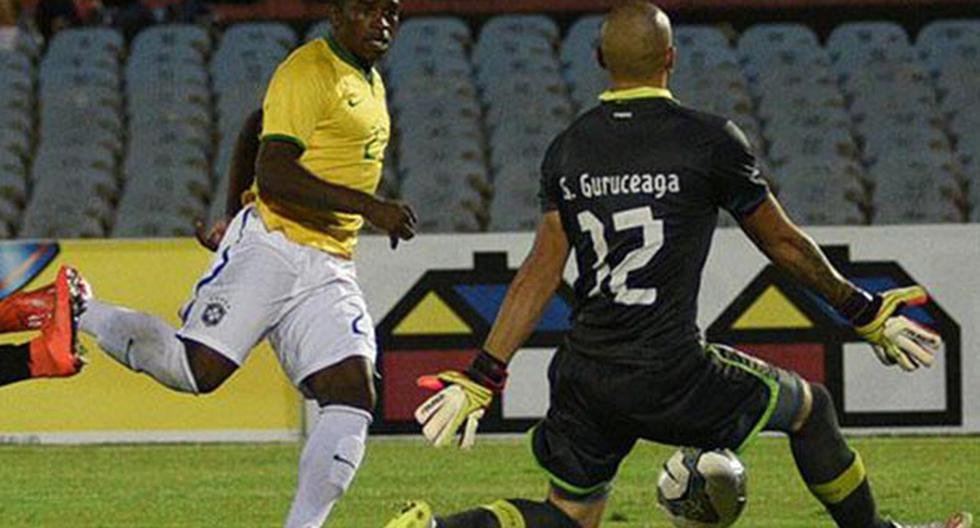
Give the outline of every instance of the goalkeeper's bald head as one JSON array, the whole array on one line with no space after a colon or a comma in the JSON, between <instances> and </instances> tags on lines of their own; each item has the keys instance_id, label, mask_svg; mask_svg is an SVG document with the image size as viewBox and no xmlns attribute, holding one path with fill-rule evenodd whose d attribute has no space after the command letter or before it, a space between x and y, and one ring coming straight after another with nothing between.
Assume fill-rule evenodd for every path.
<instances>
[{"instance_id":1,"label":"goalkeeper's bald head","mask_svg":"<svg viewBox=\"0 0 980 528\"><path fill-rule=\"evenodd\" d=\"M672 46L672 34L671 23L666 13L653 3L645 0L630 0L608 12L602 26L599 52L600 62L609 72L614 84L621 83L666 84L666 79L674 64L674 50Z\"/></svg>"}]
</instances>

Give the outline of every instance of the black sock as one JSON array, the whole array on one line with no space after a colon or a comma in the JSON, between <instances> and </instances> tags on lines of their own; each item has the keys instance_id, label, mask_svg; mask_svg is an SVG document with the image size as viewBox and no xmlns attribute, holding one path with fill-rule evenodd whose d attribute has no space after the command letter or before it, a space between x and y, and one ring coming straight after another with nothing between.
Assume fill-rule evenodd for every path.
<instances>
[{"instance_id":1,"label":"black sock","mask_svg":"<svg viewBox=\"0 0 980 528\"><path fill-rule=\"evenodd\" d=\"M499 528L499 524L495 516L488 510L481 508L477 508L445 517L436 517L436 524L437 528Z\"/></svg>"},{"instance_id":2,"label":"black sock","mask_svg":"<svg viewBox=\"0 0 980 528\"><path fill-rule=\"evenodd\" d=\"M29 342L17 345L0 345L0 386L7 385L19 381L31 378L30 367L30 347Z\"/></svg>"},{"instance_id":3,"label":"black sock","mask_svg":"<svg viewBox=\"0 0 980 528\"><path fill-rule=\"evenodd\" d=\"M799 471L813 494L822 502L840 528L892 528L891 524L878 516L875 503L860 456L849 448L841 433L830 395L822 385L812 384L813 404L811 415L801 430L791 436L791 449Z\"/></svg>"},{"instance_id":4,"label":"black sock","mask_svg":"<svg viewBox=\"0 0 980 528\"><path fill-rule=\"evenodd\" d=\"M523 499L508 499L499 501L487 506L463 512L447 517L436 519L437 528L509 528L517 523L505 523L502 527L497 515L507 518L520 517L527 528L579 528L578 524L549 501L542 502Z\"/></svg>"}]
</instances>

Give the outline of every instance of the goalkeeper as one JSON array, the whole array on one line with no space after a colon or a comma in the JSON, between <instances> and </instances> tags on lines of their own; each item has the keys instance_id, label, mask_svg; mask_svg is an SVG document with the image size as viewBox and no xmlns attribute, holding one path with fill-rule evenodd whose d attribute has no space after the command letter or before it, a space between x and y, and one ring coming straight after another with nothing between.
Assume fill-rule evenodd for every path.
<instances>
[{"instance_id":1,"label":"goalkeeper","mask_svg":"<svg viewBox=\"0 0 980 528\"><path fill-rule=\"evenodd\" d=\"M732 214L749 237L778 267L826 299L872 346L882 363L909 371L931 365L942 339L899 314L903 306L926 302L926 293L919 285L871 294L844 279L812 240L789 220L767 187L744 135L728 120L686 108L673 100L666 86L674 64L670 22L662 11L645 0L633 0L613 9L602 24L599 59L612 78L612 89L552 142L543 160L540 193L543 211L532 250L515 277L482 351L465 372L445 372L419 380L422 385L439 391L415 412L426 437L437 445L472 445L480 416L506 384L508 362L535 327L561 280L571 248L575 250L579 273L574 286L576 303L571 330L549 365L550 401L546 417L531 431L533 455L550 476L550 491L546 501L504 500L450 516L435 518L426 503L412 504L387 528L592 528L599 525L618 466L639 439L674 445L743 450L762 429L787 433L795 464L811 492L841 528L892 528L901 526L879 516L861 457L848 446L840 430L834 405L826 388L726 347L701 343L696 322L696 299L719 208ZM969 528L970 514L956 514L948 520L924 526L940 528ZM664 185L643 184L655 174Z\"/></svg>"}]
</instances>

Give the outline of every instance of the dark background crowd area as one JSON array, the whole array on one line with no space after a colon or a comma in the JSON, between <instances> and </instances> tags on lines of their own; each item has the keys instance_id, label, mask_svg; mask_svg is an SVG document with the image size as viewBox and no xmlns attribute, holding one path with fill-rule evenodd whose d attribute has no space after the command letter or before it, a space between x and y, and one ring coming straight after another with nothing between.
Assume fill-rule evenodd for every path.
<instances>
[{"instance_id":1,"label":"dark background crowd area","mask_svg":"<svg viewBox=\"0 0 980 528\"><path fill-rule=\"evenodd\" d=\"M22 2L18 0L0 0L0 26L18 26L35 29L47 41L60 30L71 27L90 26L116 27L129 39L144 28L160 23L210 23L212 10L209 2L202 0L184 0L162 3L153 3L140 0L40 0L36 2Z\"/></svg>"}]
</instances>

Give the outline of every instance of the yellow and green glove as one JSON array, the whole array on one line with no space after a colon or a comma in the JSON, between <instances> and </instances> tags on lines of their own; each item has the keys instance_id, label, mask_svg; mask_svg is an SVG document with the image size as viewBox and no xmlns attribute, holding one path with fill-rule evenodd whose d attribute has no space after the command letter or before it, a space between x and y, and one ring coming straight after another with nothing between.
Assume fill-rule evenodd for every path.
<instances>
[{"instance_id":1,"label":"yellow and green glove","mask_svg":"<svg viewBox=\"0 0 980 528\"><path fill-rule=\"evenodd\" d=\"M905 371L913 371L922 366L930 367L942 346L942 338L934 332L904 316L895 314L905 306L915 306L925 304L928 300L928 295L922 287L918 285L884 291L879 294L872 294L859 290L850 297L839 311L853 324L857 334L871 344L876 355L883 364L890 366L896 364Z\"/></svg>"},{"instance_id":2,"label":"yellow and green glove","mask_svg":"<svg viewBox=\"0 0 980 528\"><path fill-rule=\"evenodd\" d=\"M506 364L483 351L474 360L465 372L445 371L435 375L421 376L418 381L419 387L439 391L420 405L415 412L415 418L423 427L423 435L438 448L454 444L465 450L472 447L480 420L492 402L494 394L502 391L506 381Z\"/></svg>"}]
</instances>

